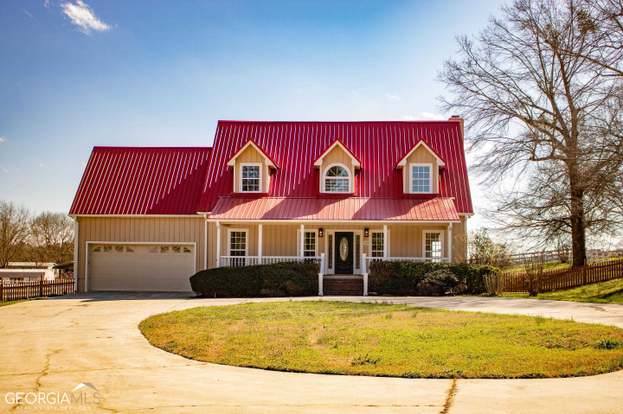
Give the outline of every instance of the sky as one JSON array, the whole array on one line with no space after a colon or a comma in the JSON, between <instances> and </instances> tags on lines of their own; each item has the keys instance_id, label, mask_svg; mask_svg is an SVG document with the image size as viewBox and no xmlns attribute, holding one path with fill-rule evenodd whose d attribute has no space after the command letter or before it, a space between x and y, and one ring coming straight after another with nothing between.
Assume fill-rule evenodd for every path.
<instances>
[{"instance_id":1,"label":"sky","mask_svg":"<svg viewBox=\"0 0 623 414\"><path fill-rule=\"evenodd\" d=\"M503 3L497 0L442 1L218 1L2 0L0 4L0 199L17 203L35 211L68 211L93 145L155 146L211 146L218 119L271 120L391 120L444 119L453 114L440 113L437 98L446 92L436 78L444 60L452 57L456 50L456 35L478 33ZM469 174L477 216L470 221L471 229L487 224L481 210L487 207L486 191L475 174Z\"/></svg>"}]
</instances>

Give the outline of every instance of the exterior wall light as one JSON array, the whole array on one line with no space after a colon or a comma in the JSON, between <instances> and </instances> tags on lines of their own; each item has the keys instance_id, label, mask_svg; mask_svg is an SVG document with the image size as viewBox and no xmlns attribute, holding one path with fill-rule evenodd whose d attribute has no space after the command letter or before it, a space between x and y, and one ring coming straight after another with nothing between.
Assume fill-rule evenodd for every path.
<instances>
[{"instance_id":1,"label":"exterior wall light","mask_svg":"<svg viewBox=\"0 0 623 414\"><path fill-rule=\"evenodd\" d=\"M324 230L323 228L319 228L318 231L318 235L320 238L324 237Z\"/></svg>"},{"instance_id":2,"label":"exterior wall light","mask_svg":"<svg viewBox=\"0 0 623 414\"><path fill-rule=\"evenodd\" d=\"M369 236L369 228L364 228L364 238L368 238Z\"/></svg>"}]
</instances>

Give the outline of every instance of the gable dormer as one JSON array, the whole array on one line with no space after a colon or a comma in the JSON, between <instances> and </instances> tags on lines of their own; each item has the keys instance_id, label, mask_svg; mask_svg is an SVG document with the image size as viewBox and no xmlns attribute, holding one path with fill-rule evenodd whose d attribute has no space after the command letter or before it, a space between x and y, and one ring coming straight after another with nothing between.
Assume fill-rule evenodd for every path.
<instances>
[{"instance_id":1,"label":"gable dormer","mask_svg":"<svg viewBox=\"0 0 623 414\"><path fill-rule=\"evenodd\" d=\"M227 165L233 168L233 191L236 193L268 193L270 185L270 177L272 170L278 169L276 165L263 149L251 140L248 140L246 144L241 147L232 158L228 161Z\"/></svg>"},{"instance_id":2,"label":"gable dormer","mask_svg":"<svg viewBox=\"0 0 623 414\"><path fill-rule=\"evenodd\" d=\"M403 192L406 194L435 194L439 193L439 170L445 167L445 163L441 157L434 151L422 140L412 147L398 163L396 168L402 169L403 175Z\"/></svg>"},{"instance_id":3,"label":"gable dormer","mask_svg":"<svg viewBox=\"0 0 623 414\"><path fill-rule=\"evenodd\" d=\"M347 194L354 193L355 185L355 173L361 166L360 162L348 148L337 138L314 162L314 166L319 169L320 176L319 185L319 193L328 193Z\"/></svg>"}]
</instances>

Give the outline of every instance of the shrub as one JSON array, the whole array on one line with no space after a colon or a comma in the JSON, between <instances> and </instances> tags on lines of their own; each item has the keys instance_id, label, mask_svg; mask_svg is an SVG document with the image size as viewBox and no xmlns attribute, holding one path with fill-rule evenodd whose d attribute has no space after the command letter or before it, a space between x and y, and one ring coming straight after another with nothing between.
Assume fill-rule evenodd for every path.
<instances>
[{"instance_id":1,"label":"shrub","mask_svg":"<svg viewBox=\"0 0 623 414\"><path fill-rule=\"evenodd\" d=\"M318 265L312 261L303 263L280 263L265 265L259 265L243 267L226 267L203 270L190 277L190 281L193 291L204 297L264 297L287 296L299 296L318 295Z\"/></svg>"},{"instance_id":2,"label":"shrub","mask_svg":"<svg viewBox=\"0 0 623 414\"><path fill-rule=\"evenodd\" d=\"M422 281L417 285L417 294L424 296L442 296L451 293L460 293L455 291L460 290L458 278L448 269L439 269L428 273Z\"/></svg>"},{"instance_id":3,"label":"shrub","mask_svg":"<svg viewBox=\"0 0 623 414\"><path fill-rule=\"evenodd\" d=\"M370 263L369 280L369 291L379 294L398 295L422 295L419 286L431 272L442 270L451 274L456 278L456 284L448 289L447 292L458 293L481 294L487 292L485 281L487 276L498 274L497 268L484 265L455 264L422 262L392 261L374 261Z\"/></svg>"}]
</instances>

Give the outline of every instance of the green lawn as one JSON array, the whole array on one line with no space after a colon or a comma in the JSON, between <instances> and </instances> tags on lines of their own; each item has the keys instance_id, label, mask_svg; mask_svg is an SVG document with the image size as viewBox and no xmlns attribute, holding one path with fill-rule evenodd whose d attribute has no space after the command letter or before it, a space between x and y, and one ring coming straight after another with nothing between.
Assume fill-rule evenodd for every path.
<instances>
[{"instance_id":1,"label":"green lawn","mask_svg":"<svg viewBox=\"0 0 623 414\"><path fill-rule=\"evenodd\" d=\"M0 307L9 305L17 303L22 302L22 300L16 300L14 301L0 301Z\"/></svg>"},{"instance_id":2,"label":"green lawn","mask_svg":"<svg viewBox=\"0 0 623 414\"><path fill-rule=\"evenodd\" d=\"M583 302L608 303L623 303L623 279L615 279L610 281L592 284L570 289L538 294L536 298L540 299L570 301ZM529 294L517 293L504 293L503 296L510 297L518 297L527 298Z\"/></svg>"},{"instance_id":3,"label":"green lawn","mask_svg":"<svg viewBox=\"0 0 623 414\"><path fill-rule=\"evenodd\" d=\"M438 378L519 378L573 376L603 373L623 368L623 329L536 317L460 312L409 307L404 305L362 304L314 301L310 302L286 302L202 307L156 315L141 322L139 328L152 345L192 359L222 364L287 371L363 375Z\"/></svg>"},{"instance_id":4,"label":"green lawn","mask_svg":"<svg viewBox=\"0 0 623 414\"><path fill-rule=\"evenodd\" d=\"M567 269L571 268L571 264L567 263L543 263L543 270L558 270ZM524 264L519 264L513 266L502 269L503 272L508 273L524 273L526 268Z\"/></svg>"}]
</instances>

